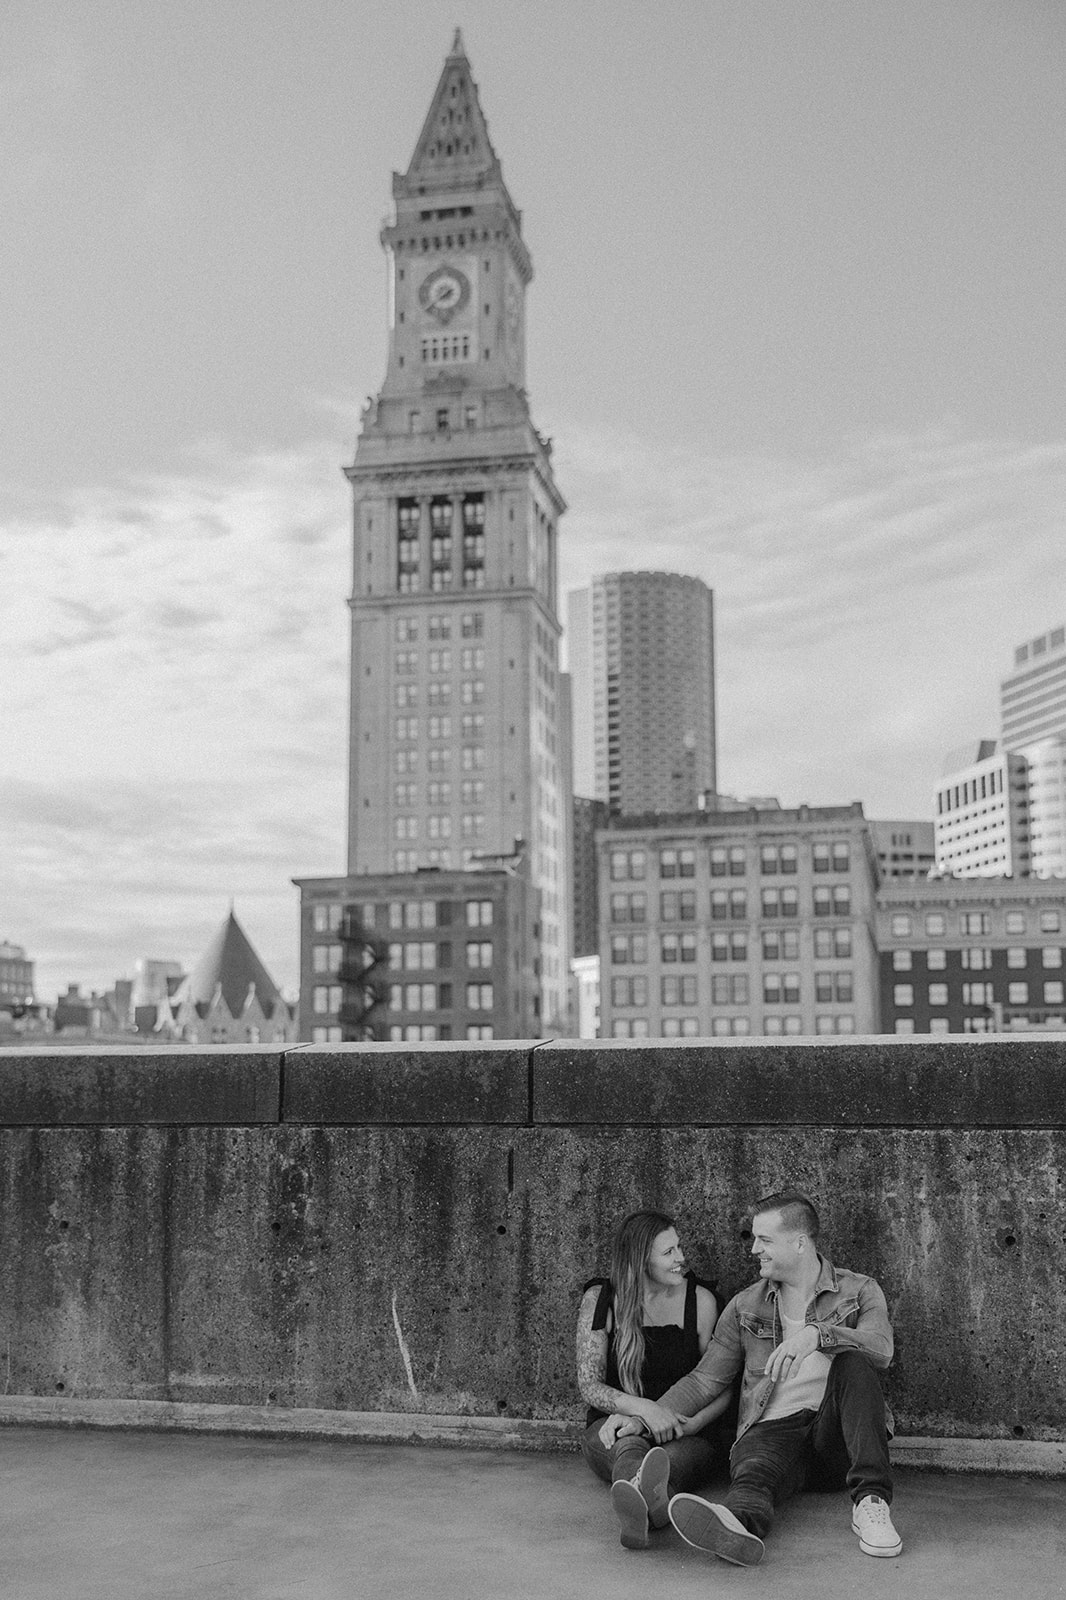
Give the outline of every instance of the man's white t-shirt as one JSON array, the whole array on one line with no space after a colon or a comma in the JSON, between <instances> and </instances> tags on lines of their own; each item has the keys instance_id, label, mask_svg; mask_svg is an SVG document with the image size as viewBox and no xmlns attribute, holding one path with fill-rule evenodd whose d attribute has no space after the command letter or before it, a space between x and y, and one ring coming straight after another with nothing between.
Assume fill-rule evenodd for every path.
<instances>
[{"instance_id":1,"label":"man's white t-shirt","mask_svg":"<svg viewBox=\"0 0 1066 1600\"><path fill-rule=\"evenodd\" d=\"M776 1382L767 1405L759 1417L760 1422L786 1417L805 1409L818 1410L824 1397L831 1359L817 1349L800 1363L791 1362L789 1372ZM805 1324L805 1318L792 1318L780 1313L785 1336L800 1332Z\"/></svg>"}]
</instances>

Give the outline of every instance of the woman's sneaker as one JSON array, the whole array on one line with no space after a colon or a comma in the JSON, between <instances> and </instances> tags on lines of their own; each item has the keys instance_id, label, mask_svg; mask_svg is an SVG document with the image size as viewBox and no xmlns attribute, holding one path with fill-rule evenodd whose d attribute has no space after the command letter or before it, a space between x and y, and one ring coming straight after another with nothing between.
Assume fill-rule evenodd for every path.
<instances>
[{"instance_id":1,"label":"woman's sneaker","mask_svg":"<svg viewBox=\"0 0 1066 1600\"><path fill-rule=\"evenodd\" d=\"M859 1500L853 1507L852 1530L859 1538L860 1549L866 1554L876 1557L896 1557L902 1552L902 1541L892 1523L889 1504L879 1496L871 1494Z\"/></svg>"},{"instance_id":2,"label":"woman's sneaker","mask_svg":"<svg viewBox=\"0 0 1066 1600\"><path fill-rule=\"evenodd\" d=\"M620 1479L612 1484L610 1494L612 1506L620 1524L620 1541L624 1548L636 1550L645 1549L649 1546L649 1515L647 1503L634 1482Z\"/></svg>"},{"instance_id":3,"label":"woman's sneaker","mask_svg":"<svg viewBox=\"0 0 1066 1600\"><path fill-rule=\"evenodd\" d=\"M666 1450L660 1446L654 1446L644 1456L633 1481L647 1504L651 1526L656 1529L664 1528L669 1524L668 1507L668 1484L670 1469L670 1459Z\"/></svg>"}]
</instances>

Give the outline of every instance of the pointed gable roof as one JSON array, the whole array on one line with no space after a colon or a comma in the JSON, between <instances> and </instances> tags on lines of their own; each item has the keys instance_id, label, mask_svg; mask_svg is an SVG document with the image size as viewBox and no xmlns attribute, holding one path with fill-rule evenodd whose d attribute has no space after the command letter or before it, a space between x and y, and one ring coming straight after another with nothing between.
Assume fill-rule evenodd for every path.
<instances>
[{"instance_id":1,"label":"pointed gable roof","mask_svg":"<svg viewBox=\"0 0 1066 1600\"><path fill-rule=\"evenodd\" d=\"M240 1017L253 987L263 1010L267 1016L281 1000L280 992L237 920L232 909L208 945L188 980L188 988L183 997L206 1014L219 988L232 1016Z\"/></svg>"},{"instance_id":2,"label":"pointed gable roof","mask_svg":"<svg viewBox=\"0 0 1066 1600\"><path fill-rule=\"evenodd\" d=\"M458 27L406 175L394 175L394 191L397 196L479 186L489 179L501 180L500 168Z\"/></svg>"}]
</instances>

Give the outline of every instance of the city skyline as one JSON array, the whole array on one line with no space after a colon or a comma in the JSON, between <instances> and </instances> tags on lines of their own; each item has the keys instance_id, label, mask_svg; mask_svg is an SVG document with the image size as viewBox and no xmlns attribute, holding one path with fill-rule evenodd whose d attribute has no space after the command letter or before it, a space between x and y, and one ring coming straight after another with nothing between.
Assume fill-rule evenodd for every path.
<instances>
[{"instance_id":1,"label":"city skyline","mask_svg":"<svg viewBox=\"0 0 1066 1600\"><path fill-rule=\"evenodd\" d=\"M975 3L935 17L917 6L667 5L652 20L637 6L500 8L314 6L306 13L237 1L225 13L151 5L87 22L72 5L23 7L0 101L14 154L2 181L8 302L0 321L9 374L0 471L5 866L0 931L37 961L39 990L109 984L140 956L192 958L232 897L268 967L291 992L297 965L297 902L289 877L340 871L344 854L349 512L341 467L352 460L360 404L384 376L383 274L377 237L390 168L404 167L457 21L537 266L530 296L531 396L569 506L560 547L563 595L600 572L648 567L700 576L717 594L720 786L818 805L863 800L868 816L926 816L946 750L996 731L998 687L1016 644L1062 621L1061 508L1066 467L1059 301L1064 256L1054 206L1066 20Z\"/></svg>"}]
</instances>

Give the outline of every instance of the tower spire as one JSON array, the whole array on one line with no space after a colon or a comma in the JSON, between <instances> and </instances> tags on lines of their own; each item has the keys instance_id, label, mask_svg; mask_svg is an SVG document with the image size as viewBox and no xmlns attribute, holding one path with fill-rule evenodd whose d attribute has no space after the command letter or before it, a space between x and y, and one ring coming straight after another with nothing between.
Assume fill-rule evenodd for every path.
<instances>
[{"instance_id":1,"label":"tower spire","mask_svg":"<svg viewBox=\"0 0 1066 1600\"><path fill-rule=\"evenodd\" d=\"M493 180L502 183L499 162L492 144L459 27L456 31L407 173L393 176L394 197L419 196L435 190L480 187Z\"/></svg>"}]
</instances>

